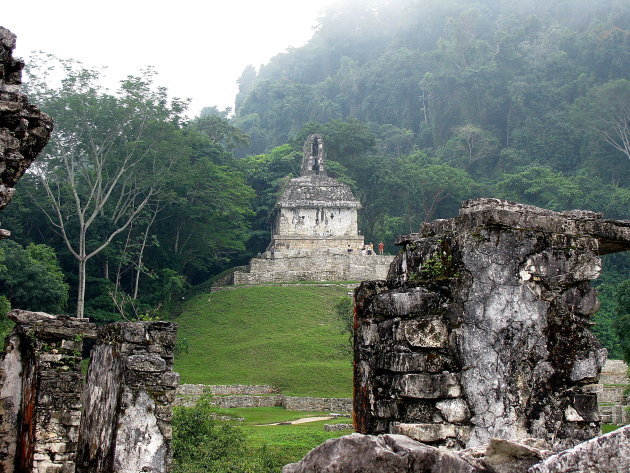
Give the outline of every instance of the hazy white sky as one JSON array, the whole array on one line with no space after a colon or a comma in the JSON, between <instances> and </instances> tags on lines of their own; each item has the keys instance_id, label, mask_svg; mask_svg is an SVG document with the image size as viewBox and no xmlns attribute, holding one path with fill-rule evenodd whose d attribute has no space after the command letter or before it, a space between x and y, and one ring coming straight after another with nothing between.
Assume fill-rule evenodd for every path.
<instances>
[{"instance_id":1,"label":"hazy white sky","mask_svg":"<svg viewBox=\"0 0 630 473\"><path fill-rule=\"evenodd\" d=\"M302 46L312 35L316 21L325 6L332 4L335 0L126 0L97 1L93 0L2 0L0 24L18 36L15 56L27 58L31 50L42 50L60 57L77 59L89 66L108 66L109 88L115 88L117 81L151 64L158 71L157 84L166 86L173 96L193 98L188 115L197 115L204 106L231 107L237 90L236 81L246 65L252 64L257 68L275 55L291 47Z\"/></svg>"}]
</instances>

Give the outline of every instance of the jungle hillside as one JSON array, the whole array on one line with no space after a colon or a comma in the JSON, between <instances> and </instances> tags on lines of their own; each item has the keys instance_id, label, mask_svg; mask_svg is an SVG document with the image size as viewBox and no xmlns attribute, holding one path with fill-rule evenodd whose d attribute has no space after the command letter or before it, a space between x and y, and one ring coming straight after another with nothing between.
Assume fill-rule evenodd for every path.
<instances>
[{"instance_id":1,"label":"jungle hillside","mask_svg":"<svg viewBox=\"0 0 630 473\"><path fill-rule=\"evenodd\" d=\"M287 180L299 174L302 143L311 132L325 135L329 173L351 186L361 203L360 228L367 242L385 241L387 252L393 254L396 235L418 231L422 222L455 216L461 200L477 197L497 197L557 210L576 208L602 212L609 218L630 219L630 4L625 0L477 0L353 1L332 5L321 16L308 44L281 52L262 67L247 66L240 75L234 109L220 109L210 103L197 118L186 116L187 101L171 97L152 69L127 77L114 92L101 86L101 70L43 53L30 60L24 87L31 101L55 119L55 133L46 149L20 184L12 205L2 213L3 227L12 230L12 240L0 242L0 304L9 307L84 315L97 322L177 317L186 299L204 289L225 270L245 263L268 245L274 205ZM603 275L597 282L602 303L593 328L612 358L630 357L630 256L621 254L604 257ZM211 53L199 59L212 61ZM62 81L48 80L52 73Z\"/></svg>"}]
</instances>

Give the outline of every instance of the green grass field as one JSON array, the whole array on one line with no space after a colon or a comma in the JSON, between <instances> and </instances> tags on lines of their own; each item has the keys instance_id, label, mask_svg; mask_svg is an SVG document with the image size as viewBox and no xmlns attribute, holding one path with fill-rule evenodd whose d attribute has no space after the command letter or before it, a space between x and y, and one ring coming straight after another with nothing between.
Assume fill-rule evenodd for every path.
<instances>
[{"instance_id":1,"label":"green grass field","mask_svg":"<svg viewBox=\"0 0 630 473\"><path fill-rule=\"evenodd\" d=\"M181 383L217 384L269 384L278 387L285 395L330 397L352 397L352 374L351 355L340 348L347 340L333 311L334 304L348 293L348 288L341 286L324 287L310 286L271 287L250 287L196 295L186 302L181 315L175 320L179 325L178 338L187 340L188 352L177 355L174 369L181 374Z\"/></svg>"},{"instance_id":2,"label":"green grass field","mask_svg":"<svg viewBox=\"0 0 630 473\"><path fill-rule=\"evenodd\" d=\"M306 417L327 416L325 412L304 412L288 411L279 407L265 408L219 409L216 414L240 417L245 421L233 423L244 431L248 440L248 445L254 448L265 448L281 458L283 463L297 462L312 449L329 439L352 433L352 428L343 431L327 432L323 430L324 424L343 423L351 423L351 419L347 417L342 417L335 419L291 425L257 425L297 420Z\"/></svg>"}]
</instances>

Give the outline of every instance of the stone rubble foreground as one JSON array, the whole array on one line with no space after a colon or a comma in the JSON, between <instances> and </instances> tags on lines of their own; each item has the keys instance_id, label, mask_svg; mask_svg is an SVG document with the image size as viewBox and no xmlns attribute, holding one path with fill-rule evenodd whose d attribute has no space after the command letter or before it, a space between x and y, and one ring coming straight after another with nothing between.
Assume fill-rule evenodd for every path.
<instances>
[{"instance_id":1,"label":"stone rubble foreground","mask_svg":"<svg viewBox=\"0 0 630 473\"><path fill-rule=\"evenodd\" d=\"M430 446L413 440L403 435L385 434L377 436L354 434L327 441L307 454L300 462L287 465L283 468L282 473L470 473L627 473L630 469L630 425L586 442L571 449L553 455L541 446L540 440L526 439L515 441L492 439L488 445L461 451L450 451Z\"/></svg>"}]
</instances>

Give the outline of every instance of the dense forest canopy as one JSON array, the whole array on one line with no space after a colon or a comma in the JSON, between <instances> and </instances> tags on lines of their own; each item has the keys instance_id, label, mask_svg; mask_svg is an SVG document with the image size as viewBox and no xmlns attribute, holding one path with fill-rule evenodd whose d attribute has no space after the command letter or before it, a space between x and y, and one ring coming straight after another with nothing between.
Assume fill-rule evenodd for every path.
<instances>
[{"instance_id":1,"label":"dense forest canopy","mask_svg":"<svg viewBox=\"0 0 630 473\"><path fill-rule=\"evenodd\" d=\"M116 94L98 87L98 73L67 61L60 63L67 77L57 89L34 77L27 83L33 101L56 118L57 132L35 172L25 179L13 204L3 215L3 225L11 229L20 245L49 243L53 248L72 291L68 311L80 305L82 258L86 274L85 315L102 321L151 313L158 307L163 314L172 312L190 284L199 284L233 265L242 264L269 244L271 215L286 180L299 173L302 143L309 133L322 133L326 140L330 173L350 185L361 202L360 227L367 241L385 241L387 252L396 252L392 242L397 234L417 231L422 221L454 216L462 199L490 195L558 210L580 208L603 212L608 218L630 218L630 4L625 0L477 0L347 0L325 10L309 43L282 53L258 69L247 65L239 79L234 113L209 106L194 120L184 118L185 102L169 101L165 90L156 87L151 72L124 81ZM622 254L607 257L600 283L602 306L595 329L613 356L621 356L628 319L630 257ZM116 178L122 165L130 170Z\"/></svg>"},{"instance_id":2,"label":"dense forest canopy","mask_svg":"<svg viewBox=\"0 0 630 473\"><path fill-rule=\"evenodd\" d=\"M450 0L348 1L326 10L310 43L278 55L257 71L249 65L240 78L234 121L250 138L249 146L235 149L246 161L251 153L263 153L269 160L284 148L271 149L289 142L295 150L308 131L322 131L328 140L332 169L355 189L362 202L361 227L367 239L391 241L396 234L416 231L422 221L453 216L461 199L479 196L496 196L558 210L578 207L603 212L610 218L629 218L630 206L630 4L619 0L512 1L498 0ZM596 330L614 356L620 356L620 344L611 321L625 314L621 302L628 287L620 285L630 274L630 260L626 254L606 258L604 276L599 283L603 305Z\"/></svg>"}]
</instances>

